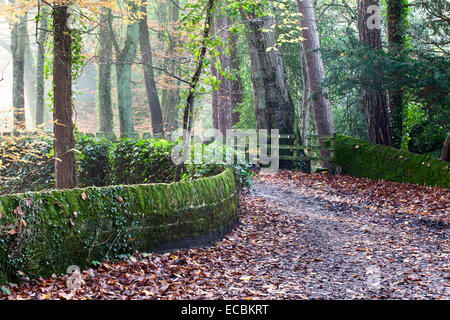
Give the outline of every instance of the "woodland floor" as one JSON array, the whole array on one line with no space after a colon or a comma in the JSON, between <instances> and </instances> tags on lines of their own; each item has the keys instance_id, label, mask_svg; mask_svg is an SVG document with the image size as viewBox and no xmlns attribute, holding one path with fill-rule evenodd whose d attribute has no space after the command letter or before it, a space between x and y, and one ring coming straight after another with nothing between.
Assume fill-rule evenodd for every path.
<instances>
[{"instance_id":1,"label":"woodland floor","mask_svg":"<svg viewBox=\"0 0 450 320\"><path fill-rule=\"evenodd\" d=\"M248 194L240 198L240 222L234 231L211 247L179 250L160 254L140 254L118 262L103 262L98 268L82 271L84 283L77 291L69 291L66 284L67 277L54 277L13 286L7 299L450 299L449 199L450 189L444 189L323 174L306 174L284 171L274 176L259 176Z\"/></svg>"}]
</instances>

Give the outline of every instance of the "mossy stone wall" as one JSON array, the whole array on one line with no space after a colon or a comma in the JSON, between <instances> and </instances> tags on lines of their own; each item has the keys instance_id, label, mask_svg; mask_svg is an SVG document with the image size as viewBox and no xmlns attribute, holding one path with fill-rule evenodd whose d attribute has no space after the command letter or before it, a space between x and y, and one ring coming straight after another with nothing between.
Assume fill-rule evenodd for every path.
<instances>
[{"instance_id":1,"label":"mossy stone wall","mask_svg":"<svg viewBox=\"0 0 450 320\"><path fill-rule=\"evenodd\" d=\"M353 176L382 180L412 183L422 185L439 186L445 188L450 188L450 163L434 159L430 157L416 154L406 151L379 145L372 144L366 141L346 136L337 135L336 140L336 164L342 167L341 173Z\"/></svg>"},{"instance_id":2,"label":"mossy stone wall","mask_svg":"<svg viewBox=\"0 0 450 320\"><path fill-rule=\"evenodd\" d=\"M0 196L0 282L13 281L17 280L19 271L30 277L46 276L65 272L69 265L87 266L96 261L138 251L142 252L149 251L161 244L175 240L200 237L211 234L218 234L230 227L237 219L237 209L236 188L232 172L228 169L221 174L188 182L160 184L125 185L67 190L56 190L45 192L33 192Z\"/></svg>"}]
</instances>

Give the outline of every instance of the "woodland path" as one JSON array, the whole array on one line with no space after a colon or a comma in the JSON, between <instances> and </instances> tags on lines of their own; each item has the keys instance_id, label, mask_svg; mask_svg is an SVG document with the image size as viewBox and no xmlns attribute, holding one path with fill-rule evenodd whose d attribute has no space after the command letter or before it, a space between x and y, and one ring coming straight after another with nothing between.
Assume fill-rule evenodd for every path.
<instances>
[{"instance_id":1,"label":"woodland path","mask_svg":"<svg viewBox=\"0 0 450 320\"><path fill-rule=\"evenodd\" d=\"M222 240L209 247L177 250L168 253L140 254L118 262L104 262L96 269L82 271L83 284L76 292L67 289L65 277L55 277L27 283L11 288L9 299L272 299L450 299L449 202L450 190L346 177L314 174L310 175L285 171L275 176L259 176L247 194L240 198L240 221L237 227Z\"/></svg>"}]
</instances>

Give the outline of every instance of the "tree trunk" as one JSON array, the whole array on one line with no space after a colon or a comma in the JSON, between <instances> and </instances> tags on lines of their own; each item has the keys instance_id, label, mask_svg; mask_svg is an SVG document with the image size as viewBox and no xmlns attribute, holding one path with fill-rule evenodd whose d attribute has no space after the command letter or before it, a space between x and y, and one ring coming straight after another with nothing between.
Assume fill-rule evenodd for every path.
<instances>
[{"instance_id":1,"label":"tree trunk","mask_svg":"<svg viewBox=\"0 0 450 320\"><path fill-rule=\"evenodd\" d=\"M179 114L179 109L178 105L179 101L179 87L180 85L179 80L174 78L174 79L169 80L168 86L169 87L163 90L163 103L162 107L163 111L163 121L166 133L176 130L178 128ZM179 43L179 40L176 34L169 33L169 44L165 56L170 57L167 63L167 69L170 74L176 74L176 66L175 59L176 49ZM179 0L174 0L169 3L169 11L168 30L177 30L176 25L179 19Z\"/></svg>"},{"instance_id":2,"label":"tree trunk","mask_svg":"<svg viewBox=\"0 0 450 320\"><path fill-rule=\"evenodd\" d=\"M115 65L117 84L120 133L121 137L131 136L135 132L134 128L132 103L131 82L131 70L137 50L139 34L139 22L134 22L127 25L126 38L122 49L121 50L114 35L112 24L112 16L108 20L111 39L116 53L116 61ZM132 13L137 10L136 6L134 2L130 2Z\"/></svg>"},{"instance_id":3,"label":"tree trunk","mask_svg":"<svg viewBox=\"0 0 450 320\"><path fill-rule=\"evenodd\" d=\"M404 0L387 0L387 26L388 46L389 52L393 55L400 56L405 55L407 19L408 1ZM401 148L401 144L403 132L403 89L401 88L396 88L389 91L389 101L391 122L392 134L392 145L396 148ZM398 77L398 73L393 73L388 76L395 78Z\"/></svg>"},{"instance_id":4,"label":"tree trunk","mask_svg":"<svg viewBox=\"0 0 450 320\"><path fill-rule=\"evenodd\" d=\"M279 50L267 50L274 47L276 43L274 32L265 32L261 29L268 29L274 22L272 18L267 16L263 17L259 17L253 13L246 13L242 11L243 18L245 19L248 27L247 37L252 75L252 80L255 104L255 111L256 121L258 129L279 129L280 133L288 133L292 134L294 131L294 106L291 99L287 82L282 55ZM280 144L284 143L280 139Z\"/></svg>"},{"instance_id":5,"label":"tree trunk","mask_svg":"<svg viewBox=\"0 0 450 320\"><path fill-rule=\"evenodd\" d=\"M442 152L441 159L443 161L450 162L450 132L449 132L445 142L444 145Z\"/></svg>"},{"instance_id":6,"label":"tree trunk","mask_svg":"<svg viewBox=\"0 0 450 320\"><path fill-rule=\"evenodd\" d=\"M239 58L237 54L237 35L229 31L230 40L230 44L229 48L230 50L230 65L231 71L235 73L236 79L231 80L231 90L232 118L232 125L236 124L239 120L240 115L238 110L239 106L242 102L242 83L241 78L239 75L240 63Z\"/></svg>"},{"instance_id":7,"label":"tree trunk","mask_svg":"<svg viewBox=\"0 0 450 320\"><path fill-rule=\"evenodd\" d=\"M12 91L13 99L13 109L14 131L18 131L25 130L26 126L25 117L25 95L24 78L25 52L27 31L26 22L26 15L19 17L19 21L14 24L11 33L11 48L13 64L13 87Z\"/></svg>"},{"instance_id":8,"label":"tree trunk","mask_svg":"<svg viewBox=\"0 0 450 320\"><path fill-rule=\"evenodd\" d=\"M216 119L217 128L216 126L213 128L220 130L221 134L225 136L227 129L231 129L233 124L232 119L232 111L233 107L232 100L232 81L222 74L230 71L231 67L231 55L224 53L226 47L229 47L230 33L225 26L229 25L230 21L228 17L221 15L215 19L214 27L216 36L221 40L222 44L218 49L220 53L218 57L219 61L220 61L221 71L216 70L216 76L219 82L218 89L216 93L216 102L217 104L215 108L213 106L213 113L215 112L218 114L213 114L213 119Z\"/></svg>"},{"instance_id":9,"label":"tree trunk","mask_svg":"<svg viewBox=\"0 0 450 320\"><path fill-rule=\"evenodd\" d=\"M54 58L53 62L54 104L53 118L54 120L54 142L55 162L56 188L60 189L67 188L73 188L77 186L76 177L76 167L73 150L75 143L73 131L74 127L72 120L72 81L71 64L72 60L71 45L71 37L67 23L69 16L67 6L55 6L53 13Z\"/></svg>"},{"instance_id":10,"label":"tree trunk","mask_svg":"<svg viewBox=\"0 0 450 320\"><path fill-rule=\"evenodd\" d=\"M323 63L319 49L320 49L319 35L316 26L314 9L310 0L297 0L297 4L298 12L302 14L299 18L302 29L302 36L304 39L302 44L305 55L310 95L311 95L317 133L319 135L328 135L335 132L333 120L331 112L331 106L329 101L326 97L326 91L320 86L324 78L324 72Z\"/></svg>"},{"instance_id":11,"label":"tree trunk","mask_svg":"<svg viewBox=\"0 0 450 320\"><path fill-rule=\"evenodd\" d=\"M112 13L110 8L101 8L102 12L100 16L101 20L100 28L99 51L99 63L98 67L99 73L98 90L99 112L99 128L101 132L104 132L107 137L113 134L113 115L111 93L111 81L112 59L112 44L107 22Z\"/></svg>"},{"instance_id":12,"label":"tree trunk","mask_svg":"<svg viewBox=\"0 0 450 320\"><path fill-rule=\"evenodd\" d=\"M301 58L302 72L303 94L302 113L302 117L301 138L303 143L307 142L306 138L309 133L310 108L311 105L309 89L309 84L307 68L306 63L306 55L303 46L301 46Z\"/></svg>"},{"instance_id":13,"label":"tree trunk","mask_svg":"<svg viewBox=\"0 0 450 320\"><path fill-rule=\"evenodd\" d=\"M36 72L36 126L42 125L44 120L45 96L45 82L44 75L45 53L45 42L47 38L48 18L48 10L45 6L41 6L40 11L39 23L37 55Z\"/></svg>"},{"instance_id":14,"label":"tree trunk","mask_svg":"<svg viewBox=\"0 0 450 320\"><path fill-rule=\"evenodd\" d=\"M151 115L152 131L154 136L163 134L163 123L161 107L156 86L153 69L152 54L151 45L149 39L149 34L147 20L147 2L145 2L141 7L141 11L143 16L139 22L139 37L144 73L144 77L148 102Z\"/></svg>"},{"instance_id":15,"label":"tree trunk","mask_svg":"<svg viewBox=\"0 0 450 320\"><path fill-rule=\"evenodd\" d=\"M363 103L365 112L369 141L372 143L389 146L391 145L391 138L388 111L388 102L386 92L382 85L383 71L379 66L371 76L374 80L372 86L363 88ZM378 0L358 0L358 21L359 39L365 47L380 50L382 49L381 34L381 28L371 22L374 15L378 15L379 11ZM371 10L378 7L378 12ZM379 17L374 18L379 20Z\"/></svg>"}]
</instances>

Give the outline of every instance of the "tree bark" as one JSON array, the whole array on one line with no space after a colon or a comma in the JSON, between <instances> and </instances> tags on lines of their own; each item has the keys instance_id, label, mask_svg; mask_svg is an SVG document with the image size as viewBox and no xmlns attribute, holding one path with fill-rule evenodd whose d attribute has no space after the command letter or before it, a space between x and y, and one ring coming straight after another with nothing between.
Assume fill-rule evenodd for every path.
<instances>
[{"instance_id":1,"label":"tree bark","mask_svg":"<svg viewBox=\"0 0 450 320\"><path fill-rule=\"evenodd\" d=\"M400 56L405 55L407 19L407 11L408 1L404 0L387 0L387 26L388 46L389 52L393 55ZM389 90L389 100L392 135L392 146L399 149L401 146L403 131L403 107L404 103L403 98L403 94L404 90L401 88L397 88ZM395 78L398 77L398 73L393 73L388 76Z\"/></svg>"},{"instance_id":2,"label":"tree bark","mask_svg":"<svg viewBox=\"0 0 450 320\"><path fill-rule=\"evenodd\" d=\"M45 42L47 38L48 18L48 10L45 6L41 6L40 10L37 52L36 75L36 126L42 125L44 120L45 96L45 82L44 75L45 53Z\"/></svg>"},{"instance_id":3,"label":"tree bark","mask_svg":"<svg viewBox=\"0 0 450 320\"><path fill-rule=\"evenodd\" d=\"M299 21L302 28L301 34L304 39L302 43L303 49L305 56L308 79L309 87L309 92L312 103L316 126L317 135L328 135L335 132L333 120L331 112L331 105L329 101L326 97L326 91L320 86L324 78L324 72L323 63L319 49L320 49L319 35L316 26L314 8L310 0L297 0L297 7L300 14Z\"/></svg>"},{"instance_id":4,"label":"tree bark","mask_svg":"<svg viewBox=\"0 0 450 320\"><path fill-rule=\"evenodd\" d=\"M99 128L102 133L103 131L108 138L113 132L113 114L111 92L111 82L112 60L112 44L108 27L108 20L111 15L111 9L107 8L101 8L101 12L100 19L101 19L99 39L99 61L98 70L99 74L98 89L99 113Z\"/></svg>"},{"instance_id":5,"label":"tree bark","mask_svg":"<svg viewBox=\"0 0 450 320\"><path fill-rule=\"evenodd\" d=\"M248 28L247 37L252 75L252 80L255 104L255 111L256 121L258 129L279 129L280 133L288 133L292 134L294 131L294 106L291 99L287 82L282 55L279 50L267 50L274 47L276 43L274 32L264 32L263 29L269 29L273 22L272 17L259 17L255 14L242 11L242 15Z\"/></svg>"},{"instance_id":6,"label":"tree bark","mask_svg":"<svg viewBox=\"0 0 450 320\"><path fill-rule=\"evenodd\" d=\"M69 16L67 6L55 6L53 13L54 58L53 62L54 104L53 118L54 120L54 143L55 161L56 189L74 188L77 184L76 177L76 167L73 150L75 143L73 131L74 127L72 119L72 79L71 66L72 60L70 31L67 24Z\"/></svg>"},{"instance_id":7,"label":"tree bark","mask_svg":"<svg viewBox=\"0 0 450 320\"><path fill-rule=\"evenodd\" d=\"M166 133L176 130L178 128L179 116L179 109L178 105L179 101L179 89L180 83L178 79L171 79L168 84L168 88L164 89L162 94L163 96L162 102L163 116L163 121ZM169 33L169 44L165 56L170 57L167 63L167 69L170 74L176 74L176 65L175 61L176 57L176 49L179 43L179 39L175 34ZM168 30L176 30L176 25L179 19L179 0L172 0L169 4L169 9Z\"/></svg>"},{"instance_id":8,"label":"tree bark","mask_svg":"<svg viewBox=\"0 0 450 320\"><path fill-rule=\"evenodd\" d=\"M122 50L119 46L114 34L114 30L112 26L112 17L110 17L108 21L109 25L109 30L111 38L116 54L116 60L115 65L117 85L120 132L121 137L126 137L131 135L135 132L134 128L132 103L131 82L131 70L137 50L139 34L139 22L134 22L127 25L126 36ZM137 9L135 3L130 1L131 10L135 12Z\"/></svg>"},{"instance_id":9,"label":"tree bark","mask_svg":"<svg viewBox=\"0 0 450 320\"><path fill-rule=\"evenodd\" d=\"M309 135L309 131L310 109L311 105L309 88L309 84L307 68L306 63L306 55L303 46L301 46L301 58L302 72L303 94L302 113L302 117L301 138L303 143L307 142L306 136Z\"/></svg>"},{"instance_id":10,"label":"tree bark","mask_svg":"<svg viewBox=\"0 0 450 320\"><path fill-rule=\"evenodd\" d=\"M27 34L26 15L19 17L19 21L14 24L11 33L11 48L13 64L13 87L12 91L13 99L13 115L14 131L20 131L25 130L26 126L25 117L25 94L24 77L25 55L26 40Z\"/></svg>"},{"instance_id":11,"label":"tree bark","mask_svg":"<svg viewBox=\"0 0 450 320\"><path fill-rule=\"evenodd\" d=\"M147 2L145 2L141 7L141 11L143 16L139 22L139 38L144 72L144 76L146 91L150 112L151 114L152 130L154 136L159 135L163 135L163 123L161 107L154 77L151 45L149 39L149 34L147 20Z\"/></svg>"},{"instance_id":12,"label":"tree bark","mask_svg":"<svg viewBox=\"0 0 450 320\"><path fill-rule=\"evenodd\" d=\"M365 112L366 122L369 140L372 143L389 146L392 145L389 121L388 110L388 103L386 91L383 87L382 81L383 75L383 71L381 67L377 67L373 75L369 75L374 78L374 85L363 87L363 103ZM382 50L381 33L381 28L375 26L369 27L370 20L374 13L369 7L376 6L379 8L378 0L358 0L358 21L359 39L365 47L377 50Z\"/></svg>"},{"instance_id":13,"label":"tree bark","mask_svg":"<svg viewBox=\"0 0 450 320\"><path fill-rule=\"evenodd\" d=\"M444 145L441 156L441 160L443 161L450 162L450 132L449 132L445 142Z\"/></svg>"},{"instance_id":14,"label":"tree bark","mask_svg":"<svg viewBox=\"0 0 450 320\"><path fill-rule=\"evenodd\" d=\"M231 55L224 53L226 47L229 47L230 33L227 29L227 24L228 26L231 20L227 17L222 15L215 18L214 29L215 34L223 44L217 49L220 53L218 57L220 63L221 73L216 69L216 76L219 82L217 92L215 93L216 107L213 107L213 119L216 119L216 126L213 128L220 130L221 134L225 136L227 129L231 129L233 124L232 117L232 111L233 107L232 100L232 81L222 74L231 71Z\"/></svg>"}]
</instances>

